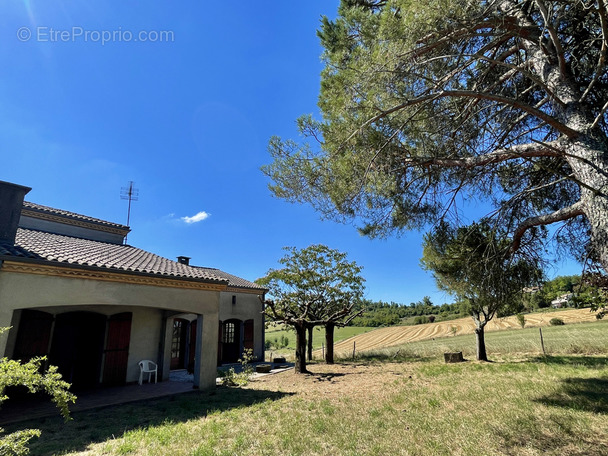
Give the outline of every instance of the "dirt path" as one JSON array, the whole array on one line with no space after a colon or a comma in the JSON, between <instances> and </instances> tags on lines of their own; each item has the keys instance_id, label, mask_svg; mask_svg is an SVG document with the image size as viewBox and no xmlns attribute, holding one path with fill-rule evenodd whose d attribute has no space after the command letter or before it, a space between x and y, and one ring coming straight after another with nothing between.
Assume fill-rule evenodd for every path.
<instances>
[{"instance_id":1,"label":"dirt path","mask_svg":"<svg viewBox=\"0 0 608 456\"><path fill-rule=\"evenodd\" d=\"M444 337L453 335L470 334L474 333L474 321L469 317L455 320L411 326L400 326L383 328L364 333L336 343L334 349L336 354L352 352L354 341L357 351L364 351L384 348L409 342L418 341L440 337ZM595 314L588 309L570 309L557 312L528 314L525 315L526 327L532 327L547 326L552 318L561 318L566 324L591 321L596 321ZM494 318L486 327L486 331L494 331L520 327L516 316L502 318Z\"/></svg>"}]
</instances>

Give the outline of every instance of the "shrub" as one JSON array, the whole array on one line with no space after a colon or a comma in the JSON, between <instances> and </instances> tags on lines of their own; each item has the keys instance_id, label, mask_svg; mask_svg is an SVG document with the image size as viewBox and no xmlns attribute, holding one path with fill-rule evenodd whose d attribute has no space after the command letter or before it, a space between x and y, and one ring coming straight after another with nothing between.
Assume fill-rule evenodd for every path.
<instances>
[{"instance_id":1,"label":"shrub","mask_svg":"<svg viewBox=\"0 0 608 456\"><path fill-rule=\"evenodd\" d=\"M550 323L551 326L558 326L563 325L565 324L563 320L559 318L555 317L556 318L552 318L549 323Z\"/></svg>"},{"instance_id":2,"label":"shrub","mask_svg":"<svg viewBox=\"0 0 608 456\"><path fill-rule=\"evenodd\" d=\"M239 361L242 367L241 371L237 373L233 367L230 368L220 376L223 378L222 383L227 386L245 386L250 380L254 373L254 368L250 363L253 358L253 350L249 349L244 349L242 357Z\"/></svg>"},{"instance_id":3,"label":"shrub","mask_svg":"<svg viewBox=\"0 0 608 456\"><path fill-rule=\"evenodd\" d=\"M525 318L523 314L517 314L516 317L518 321L518 322L522 329L524 328L525 324Z\"/></svg>"},{"instance_id":4,"label":"shrub","mask_svg":"<svg viewBox=\"0 0 608 456\"><path fill-rule=\"evenodd\" d=\"M0 358L0 404L8 398L6 392L10 387L19 386L26 387L30 393L45 392L49 395L66 421L70 419L68 405L76 401L76 396L69 392L70 385L62 379L55 366L51 366L45 371L40 367L47 357L36 357L22 364L20 361L6 358ZM28 443L32 438L40 436L41 432L36 429L27 429L4 435L0 435L0 455L24 455L29 452ZM0 335L4 332L9 328L0 328ZM0 434L4 434L4 429L0 428Z\"/></svg>"},{"instance_id":5,"label":"shrub","mask_svg":"<svg viewBox=\"0 0 608 456\"><path fill-rule=\"evenodd\" d=\"M289 340L288 336L284 335L281 336L281 341L280 348L284 348L288 346L289 344Z\"/></svg>"}]
</instances>

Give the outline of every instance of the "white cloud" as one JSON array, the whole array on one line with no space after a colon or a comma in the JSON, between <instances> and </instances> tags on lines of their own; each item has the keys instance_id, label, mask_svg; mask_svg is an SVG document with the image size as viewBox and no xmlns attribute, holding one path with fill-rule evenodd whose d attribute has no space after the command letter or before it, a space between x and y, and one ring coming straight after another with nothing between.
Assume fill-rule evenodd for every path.
<instances>
[{"instance_id":1,"label":"white cloud","mask_svg":"<svg viewBox=\"0 0 608 456\"><path fill-rule=\"evenodd\" d=\"M193 216L189 217L181 217L181 220L188 224L191 224L199 222L204 220L208 218L211 214L208 213L204 211L199 212Z\"/></svg>"}]
</instances>

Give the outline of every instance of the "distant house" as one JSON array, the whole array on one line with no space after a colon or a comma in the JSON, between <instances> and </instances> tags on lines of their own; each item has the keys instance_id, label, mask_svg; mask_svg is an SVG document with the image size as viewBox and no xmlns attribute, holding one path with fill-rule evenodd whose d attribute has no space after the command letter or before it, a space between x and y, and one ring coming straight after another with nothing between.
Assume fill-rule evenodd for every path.
<instances>
[{"instance_id":1,"label":"distant house","mask_svg":"<svg viewBox=\"0 0 608 456\"><path fill-rule=\"evenodd\" d=\"M261 301L266 290L253 283L216 269L190 266L183 258L173 261L123 243L129 227L70 212L22 201L30 188L0 181L0 327L11 327L10 332L0 335L0 356L24 360L46 355L49 363L57 366L65 379L76 387L123 384L138 381L140 360L149 359L159 363L160 379L168 379L170 370L187 368L194 373L194 387L214 387L217 363L236 361L244 348L251 348L258 359L263 357L264 327Z\"/></svg>"},{"instance_id":2,"label":"distant house","mask_svg":"<svg viewBox=\"0 0 608 456\"><path fill-rule=\"evenodd\" d=\"M551 307L556 308L558 308L567 307L574 296L574 294L572 293L568 293L562 295L551 301Z\"/></svg>"}]
</instances>

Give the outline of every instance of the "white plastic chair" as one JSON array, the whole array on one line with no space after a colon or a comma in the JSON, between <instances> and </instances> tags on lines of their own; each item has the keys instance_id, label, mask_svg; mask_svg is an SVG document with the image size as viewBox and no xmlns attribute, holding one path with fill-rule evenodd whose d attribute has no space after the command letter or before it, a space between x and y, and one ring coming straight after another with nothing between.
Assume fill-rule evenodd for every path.
<instances>
[{"instance_id":1,"label":"white plastic chair","mask_svg":"<svg viewBox=\"0 0 608 456\"><path fill-rule=\"evenodd\" d=\"M140 372L139 381L139 385L142 385L143 377L143 373L148 373L148 381L150 384L152 375L154 372L155 379L155 383L157 383L157 369L158 367L156 363L150 360L143 360L139 362Z\"/></svg>"}]
</instances>

